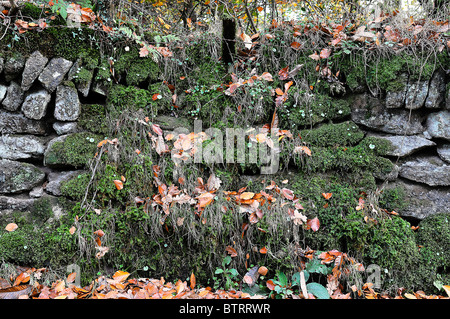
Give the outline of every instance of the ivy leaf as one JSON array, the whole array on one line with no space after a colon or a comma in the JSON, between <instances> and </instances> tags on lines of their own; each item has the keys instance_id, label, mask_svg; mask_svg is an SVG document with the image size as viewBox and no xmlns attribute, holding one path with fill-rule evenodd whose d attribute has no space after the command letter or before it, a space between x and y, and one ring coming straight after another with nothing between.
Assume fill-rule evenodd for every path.
<instances>
[{"instance_id":1,"label":"ivy leaf","mask_svg":"<svg viewBox=\"0 0 450 319\"><path fill-rule=\"evenodd\" d=\"M306 285L307 291L312 294L319 299L331 299L327 290L323 285L316 283L313 282Z\"/></svg>"}]
</instances>

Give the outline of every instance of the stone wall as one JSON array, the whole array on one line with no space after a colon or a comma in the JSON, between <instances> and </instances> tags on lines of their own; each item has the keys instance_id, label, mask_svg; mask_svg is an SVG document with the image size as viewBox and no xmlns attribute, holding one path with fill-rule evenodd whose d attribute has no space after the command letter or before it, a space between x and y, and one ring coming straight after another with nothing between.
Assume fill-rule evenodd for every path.
<instances>
[{"instance_id":1,"label":"stone wall","mask_svg":"<svg viewBox=\"0 0 450 319\"><path fill-rule=\"evenodd\" d=\"M79 61L69 61L63 58L47 58L37 51L28 56L14 55L6 59L0 58L0 214L20 210L28 210L39 197L50 197L55 204L54 213L61 211L57 200L61 193L60 187L62 182L81 174L85 168L82 161L63 150L61 146L81 148L87 157L92 158L98 141L104 137L90 132L84 132L79 122L83 112L83 101L89 103L93 93L98 97L105 94L93 81L92 73L85 82L73 81L80 69ZM347 96L351 102L351 116L345 119L355 122L367 135L389 140L394 148L386 155L395 165L394 172L378 179L379 184L388 181L387 189L401 187L405 192L407 204L399 214L420 219L437 212L450 212L450 83L448 74L441 70L434 73L430 80L424 81L409 80L406 74L400 76L402 90L388 93L382 97L373 97L368 91Z\"/></svg>"}]
</instances>

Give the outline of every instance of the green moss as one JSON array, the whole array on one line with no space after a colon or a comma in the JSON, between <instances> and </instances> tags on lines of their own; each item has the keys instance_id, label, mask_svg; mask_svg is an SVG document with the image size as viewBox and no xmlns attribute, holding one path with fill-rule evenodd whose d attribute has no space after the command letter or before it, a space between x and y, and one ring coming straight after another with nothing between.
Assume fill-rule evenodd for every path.
<instances>
[{"instance_id":1,"label":"green moss","mask_svg":"<svg viewBox=\"0 0 450 319\"><path fill-rule=\"evenodd\" d=\"M350 146L354 145L358 143L364 138L364 134L355 123L350 121L338 124L326 124L319 127L315 129L308 130L304 130L300 131L300 135L303 141L312 145L325 147L332 146Z\"/></svg>"},{"instance_id":2,"label":"green moss","mask_svg":"<svg viewBox=\"0 0 450 319\"><path fill-rule=\"evenodd\" d=\"M350 114L350 105L348 101L343 99L332 98L327 95L319 94L315 94L310 102L307 102L306 95L307 93L296 88L289 92L290 97L286 103L280 108L278 114L281 121L281 125L285 127L290 127L295 126L295 128L313 125L328 120L339 119L344 118ZM300 101L298 104L294 101ZM305 102L301 102L303 99Z\"/></svg>"},{"instance_id":3,"label":"green moss","mask_svg":"<svg viewBox=\"0 0 450 319\"><path fill-rule=\"evenodd\" d=\"M78 124L81 128L90 132L107 135L108 133L108 127L106 119L106 109L104 105L98 104L83 104L81 114L78 120Z\"/></svg>"},{"instance_id":4,"label":"green moss","mask_svg":"<svg viewBox=\"0 0 450 319\"><path fill-rule=\"evenodd\" d=\"M138 85L146 81L154 82L154 81L158 80L160 73L159 65L150 58L152 57L139 57L139 51L134 45L128 52L124 51L117 59L117 60L114 64L114 70L118 77L122 75L125 77L127 85L131 86L134 85Z\"/></svg>"},{"instance_id":5,"label":"green moss","mask_svg":"<svg viewBox=\"0 0 450 319\"><path fill-rule=\"evenodd\" d=\"M380 206L388 210L389 211L394 211L398 212L403 210L403 209L407 207L407 203L405 200L405 191L403 187L397 186L399 187L390 188L383 190L383 192L380 197L379 202Z\"/></svg>"},{"instance_id":6,"label":"green moss","mask_svg":"<svg viewBox=\"0 0 450 319\"><path fill-rule=\"evenodd\" d=\"M116 118L125 110L136 111L142 108L146 114L150 114L153 101L150 91L142 89L132 86L114 85L109 92L107 100L107 110L112 118ZM153 110L156 114L157 111L158 110Z\"/></svg>"},{"instance_id":7,"label":"green moss","mask_svg":"<svg viewBox=\"0 0 450 319\"><path fill-rule=\"evenodd\" d=\"M34 20L37 20L42 17L43 13L44 13L42 8L37 7L37 6L30 3L24 3L22 7L20 9L21 14L25 17L30 17Z\"/></svg>"},{"instance_id":8,"label":"green moss","mask_svg":"<svg viewBox=\"0 0 450 319\"><path fill-rule=\"evenodd\" d=\"M103 139L101 136L86 132L75 133L68 136L62 141L53 143L53 144L47 152L45 158L45 165L57 165L79 167L84 167L88 164L89 160L93 158L96 151L97 151L97 143Z\"/></svg>"},{"instance_id":9,"label":"green moss","mask_svg":"<svg viewBox=\"0 0 450 319\"><path fill-rule=\"evenodd\" d=\"M85 193L91 177L89 173L84 173L76 176L67 181L63 181L61 184L61 194L66 197L79 201L83 199Z\"/></svg>"},{"instance_id":10,"label":"green moss","mask_svg":"<svg viewBox=\"0 0 450 319\"><path fill-rule=\"evenodd\" d=\"M386 91L402 91L405 87L406 81L400 77L401 72L406 74L411 82L420 79L426 81L430 79L435 70L449 63L448 53L442 52L436 55L429 56L427 53L405 51L398 54L391 54L386 56L370 55L366 58L361 55L356 56L350 55L340 56L333 59L336 65L341 71L345 75L346 83L352 91L367 86L373 89L378 87Z\"/></svg>"},{"instance_id":11,"label":"green moss","mask_svg":"<svg viewBox=\"0 0 450 319\"><path fill-rule=\"evenodd\" d=\"M14 232L8 232L2 228L0 231L0 260L19 265L31 265L34 267L54 267L54 269L60 269L60 267L65 267L76 260L78 249L75 237L68 232L71 225L70 217L64 216L50 224L46 223L44 225L45 220L37 220L42 217L47 218L50 214L51 209L46 198L37 202L30 217L26 217L23 212L15 214L7 221L17 223L18 227Z\"/></svg>"},{"instance_id":12,"label":"green moss","mask_svg":"<svg viewBox=\"0 0 450 319\"><path fill-rule=\"evenodd\" d=\"M424 282L423 289L428 289L437 293L436 289L433 285L434 281L440 281L445 284L450 281L450 213L439 213L426 218L419 223L419 228L417 232L417 244L421 246L420 251L422 270L422 277Z\"/></svg>"},{"instance_id":13,"label":"green moss","mask_svg":"<svg viewBox=\"0 0 450 319\"><path fill-rule=\"evenodd\" d=\"M309 171L314 172L336 171L339 172L359 172L366 171L367 173L380 174L386 174L392 171L393 165L390 160L376 155L376 153L370 147L371 144L367 145L364 140L359 144L352 147L335 147L331 148L317 147L311 147L312 156L307 159L305 166ZM303 165L299 158L295 157L294 162L298 165L302 166Z\"/></svg>"}]
</instances>

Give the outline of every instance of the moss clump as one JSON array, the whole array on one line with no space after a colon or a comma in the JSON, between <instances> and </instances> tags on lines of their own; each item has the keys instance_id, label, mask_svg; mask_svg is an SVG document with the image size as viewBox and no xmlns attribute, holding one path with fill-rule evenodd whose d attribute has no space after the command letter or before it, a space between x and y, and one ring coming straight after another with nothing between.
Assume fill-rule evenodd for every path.
<instances>
[{"instance_id":1,"label":"moss clump","mask_svg":"<svg viewBox=\"0 0 450 319\"><path fill-rule=\"evenodd\" d=\"M124 75L127 85L132 86L134 85L137 86L145 81L154 82L159 78L160 72L159 65L150 58L152 57L139 57L139 51L134 45L128 52L124 51L117 59L114 64L114 69L116 74L118 78Z\"/></svg>"},{"instance_id":2,"label":"moss clump","mask_svg":"<svg viewBox=\"0 0 450 319\"><path fill-rule=\"evenodd\" d=\"M399 212L403 210L403 209L407 207L407 203L405 200L405 190L402 186L397 186L397 187L385 189L382 193L380 197L379 202L380 206L390 211L394 211Z\"/></svg>"},{"instance_id":3,"label":"moss clump","mask_svg":"<svg viewBox=\"0 0 450 319\"><path fill-rule=\"evenodd\" d=\"M61 194L66 197L79 201L83 199L85 193L91 177L89 173L83 173L71 178L70 180L61 183Z\"/></svg>"},{"instance_id":4,"label":"moss clump","mask_svg":"<svg viewBox=\"0 0 450 319\"><path fill-rule=\"evenodd\" d=\"M385 158L378 156L370 146L373 144L366 145L364 140L359 144L352 147L332 147L328 148L320 147L311 147L312 155L307 161L305 165L308 170L312 172L316 172L335 171L343 173L346 172L360 172L365 171L377 175L382 174L386 174L392 171L393 165L391 161ZM303 166L296 156L293 161L298 165Z\"/></svg>"},{"instance_id":5,"label":"moss clump","mask_svg":"<svg viewBox=\"0 0 450 319\"><path fill-rule=\"evenodd\" d=\"M332 98L330 96L321 94L315 94L309 102L307 96L309 93L296 88L289 92L290 97L286 103L279 109L279 117L284 127L290 127L294 126L297 128L316 124L328 120L339 119L344 118L350 114L350 105L348 100Z\"/></svg>"},{"instance_id":6,"label":"moss clump","mask_svg":"<svg viewBox=\"0 0 450 319\"><path fill-rule=\"evenodd\" d=\"M78 124L81 128L90 132L107 135L108 133L108 127L106 119L106 109L104 105L98 104L83 104L81 114L78 120Z\"/></svg>"},{"instance_id":7,"label":"moss clump","mask_svg":"<svg viewBox=\"0 0 450 319\"><path fill-rule=\"evenodd\" d=\"M332 146L350 146L354 145L358 143L364 138L364 134L355 123L350 121L338 124L326 124L319 127L315 129L308 130L304 130L300 131L300 135L303 141L312 145L325 147Z\"/></svg>"},{"instance_id":8,"label":"moss clump","mask_svg":"<svg viewBox=\"0 0 450 319\"><path fill-rule=\"evenodd\" d=\"M107 104L107 110L112 118L117 118L124 110L137 111L140 109L143 109L145 113L149 114L152 111L151 106L153 102L152 95L150 91L142 89L132 86L114 85L110 90L108 95ZM154 110L156 112L158 111Z\"/></svg>"},{"instance_id":9,"label":"moss clump","mask_svg":"<svg viewBox=\"0 0 450 319\"><path fill-rule=\"evenodd\" d=\"M299 198L305 213L312 217L318 217L320 221L320 229L316 232L303 232L305 245L318 250L328 250L335 249L348 252L366 265L375 264L382 268L382 281L383 289L391 287L413 287L416 283L418 272L413 270L418 269L419 252L417 248L414 234L409 223L396 216L389 216L381 212L374 215L369 205L365 192L369 193L368 187L358 188L352 183L348 177L342 177L335 173L318 174L310 175L299 173L293 182L292 189ZM366 208L360 210L356 209L360 196L366 201ZM328 200L323 197L321 193L330 193L333 195Z\"/></svg>"},{"instance_id":10,"label":"moss clump","mask_svg":"<svg viewBox=\"0 0 450 319\"><path fill-rule=\"evenodd\" d=\"M47 151L45 157L45 165L64 166L72 166L76 168L84 167L88 164L89 160L93 158L97 150L97 143L103 139L101 136L86 132L76 133L69 135L62 141L57 141L53 143Z\"/></svg>"},{"instance_id":11,"label":"moss clump","mask_svg":"<svg viewBox=\"0 0 450 319\"><path fill-rule=\"evenodd\" d=\"M54 269L59 269L75 261L78 254L78 246L76 242L76 237L70 234L69 229L72 225L72 219L66 215L61 216L58 220L53 219L53 223L44 223L48 220L41 220L50 216L51 210L50 199L44 198L38 200L30 213L22 212L17 212L2 218L2 222L15 222L19 227L13 232L8 232L2 228L0 231L0 260L19 265L31 265L34 267L54 267ZM63 209L67 209L67 205L61 202L57 203L62 205Z\"/></svg>"},{"instance_id":12,"label":"moss clump","mask_svg":"<svg viewBox=\"0 0 450 319\"><path fill-rule=\"evenodd\" d=\"M448 65L448 53L444 52L429 57L425 55L417 58L417 53L406 51L400 54L392 54L388 56L383 56L373 55L366 58L360 55L359 56L347 55L339 58L334 61L346 78L346 83L352 91L358 90L362 87L379 88L385 91L400 91L405 88L406 82L400 75L402 72L406 74L410 81L415 81L419 79L426 81L430 79L436 69L444 65Z\"/></svg>"},{"instance_id":13,"label":"moss clump","mask_svg":"<svg viewBox=\"0 0 450 319\"><path fill-rule=\"evenodd\" d=\"M420 250L421 273L424 284L422 288L437 292L433 282L437 281L446 284L450 281L450 213L439 213L426 218L419 223L419 228L417 232L417 244L421 246Z\"/></svg>"}]
</instances>

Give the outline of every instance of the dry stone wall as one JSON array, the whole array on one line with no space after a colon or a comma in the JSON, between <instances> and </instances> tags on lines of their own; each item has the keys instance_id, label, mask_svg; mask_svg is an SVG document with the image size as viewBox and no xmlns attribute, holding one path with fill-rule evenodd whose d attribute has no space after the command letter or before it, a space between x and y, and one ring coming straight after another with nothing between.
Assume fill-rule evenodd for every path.
<instances>
[{"instance_id":1,"label":"dry stone wall","mask_svg":"<svg viewBox=\"0 0 450 319\"><path fill-rule=\"evenodd\" d=\"M82 98L89 100L90 93L95 84L88 81L82 85L76 85L70 81L79 66L79 61L70 61L63 58L47 58L37 50L27 57L19 55L5 59L0 58L0 213L29 209L37 199L43 196L56 197L61 196L60 183L82 173L83 167L78 167L77 162L63 159L54 147L75 134L80 134L77 123L82 113ZM399 214L422 219L437 212L450 212L450 70L439 70L427 81L410 81L405 73L398 78L405 84L399 92L388 92L384 97L374 97L369 92L359 93L350 97L352 109L350 119L368 135L389 140L394 148L386 155L397 167L387 178L389 182L387 188L401 187L405 190L407 205ZM87 135L85 143L94 143L95 138Z\"/></svg>"}]
</instances>

